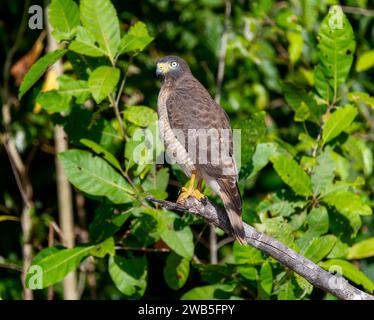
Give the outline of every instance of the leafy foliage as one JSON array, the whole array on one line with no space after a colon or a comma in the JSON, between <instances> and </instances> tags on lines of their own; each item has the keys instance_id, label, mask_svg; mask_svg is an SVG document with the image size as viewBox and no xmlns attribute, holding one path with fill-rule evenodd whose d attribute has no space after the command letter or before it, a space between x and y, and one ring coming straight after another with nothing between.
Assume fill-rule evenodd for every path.
<instances>
[{"instance_id":1,"label":"leafy foliage","mask_svg":"<svg viewBox=\"0 0 374 320\"><path fill-rule=\"evenodd\" d=\"M20 87L19 92L19 98L21 99L24 94L37 82L44 73L48 67L55 63L59 59L66 53L66 50L57 50L47 54L36 62L29 71L26 75Z\"/></svg>"}]
</instances>

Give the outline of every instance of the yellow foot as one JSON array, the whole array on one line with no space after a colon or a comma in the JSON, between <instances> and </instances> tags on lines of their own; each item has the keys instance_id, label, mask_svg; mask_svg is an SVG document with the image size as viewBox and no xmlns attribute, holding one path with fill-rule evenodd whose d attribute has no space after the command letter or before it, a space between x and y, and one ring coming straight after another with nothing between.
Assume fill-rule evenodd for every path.
<instances>
[{"instance_id":1,"label":"yellow foot","mask_svg":"<svg viewBox=\"0 0 374 320\"><path fill-rule=\"evenodd\" d=\"M201 201L202 200L205 198L204 194L203 194L197 189L188 189L183 187L181 192L177 200L177 203L182 204L184 204L186 199L191 196Z\"/></svg>"}]
</instances>

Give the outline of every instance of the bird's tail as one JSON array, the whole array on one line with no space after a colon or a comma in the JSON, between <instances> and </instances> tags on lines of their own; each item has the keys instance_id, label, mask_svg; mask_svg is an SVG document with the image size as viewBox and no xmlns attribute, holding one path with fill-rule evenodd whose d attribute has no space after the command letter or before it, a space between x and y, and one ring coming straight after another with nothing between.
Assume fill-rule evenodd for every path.
<instances>
[{"instance_id":1,"label":"bird's tail","mask_svg":"<svg viewBox=\"0 0 374 320\"><path fill-rule=\"evenodd\" d=\"M222 199L231 225L233 230L233 234L236 239L242 244L247 244L245 237L245 233L242 218L242 201L240 193L237 184L236 179L232 178L225 179L218 179L217 181L220 188L220 194Z\"/></svg>"}]
</instances>

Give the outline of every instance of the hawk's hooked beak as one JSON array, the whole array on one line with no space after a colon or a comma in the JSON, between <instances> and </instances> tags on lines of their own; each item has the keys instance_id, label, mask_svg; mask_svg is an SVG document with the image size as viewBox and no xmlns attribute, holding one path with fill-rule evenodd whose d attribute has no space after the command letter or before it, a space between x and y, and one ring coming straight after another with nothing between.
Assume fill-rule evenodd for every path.
<instances>
[{"instance_id":1,"label":"hawk's hooked beak","mask_svg":"<svg viewBox=\"0 0 374 320\"><path fill-rule=\"evenodd\" d=\"M169 71L169 68L167 63L158 63L157 65L156 72L156 76L159 77L163 75Z\"/></svg>"}]
</instances>

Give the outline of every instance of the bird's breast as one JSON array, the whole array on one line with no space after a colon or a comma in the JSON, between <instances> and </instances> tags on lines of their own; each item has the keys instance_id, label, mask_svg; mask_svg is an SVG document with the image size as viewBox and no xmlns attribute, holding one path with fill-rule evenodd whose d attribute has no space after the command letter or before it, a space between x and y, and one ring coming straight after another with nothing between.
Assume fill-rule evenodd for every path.
<instances>
[{"instance_id":1,"label":"bird's breast","mask_svg":"<svg viewBox=\"0 0 374 320\"><path fill-rule=\"evenodd\" d=\"M166 102L168 96L161 90L159 95L158 102L158 114L159 118L158 123L160 136L165 145L168 158L167 157L168 162L175 163L180 165L187 176L190 176L192 171L195 170L194 162L191 160L185 147L177 138L170 125Z\"/></svg>"}]
</instances>

